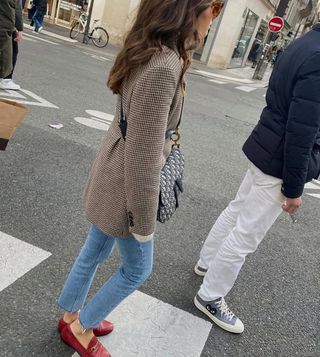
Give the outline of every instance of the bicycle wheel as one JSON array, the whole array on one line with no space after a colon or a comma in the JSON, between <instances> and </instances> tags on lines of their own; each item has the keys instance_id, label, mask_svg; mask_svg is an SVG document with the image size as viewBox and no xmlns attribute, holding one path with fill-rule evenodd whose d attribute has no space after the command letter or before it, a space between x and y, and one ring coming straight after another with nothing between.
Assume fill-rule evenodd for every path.
<instances>
[{"instance_id":1,"label":"bicycle wheel","mask_svg":"<svg viewBox=\"0 0 320 357\"><path fill-rule=\"evenodd\" d=\"M70 34L70 38L73 39L74 39L80 34L81 30L81 25L79 21L76 21L72 27L71 26Z\"/></svg>"},{"instance_id":2,"label":"bicycle wheel","mask_svg":"<svg viewBox=\"0 0 320 357\"><path fill-rule=\"evenodd\" d=\"M92 33L92 40L95 46L101 48L106 47L109 41L109 35L107 31L104 28L100 27L95 27Z\"/></svg>"}]
</instances>

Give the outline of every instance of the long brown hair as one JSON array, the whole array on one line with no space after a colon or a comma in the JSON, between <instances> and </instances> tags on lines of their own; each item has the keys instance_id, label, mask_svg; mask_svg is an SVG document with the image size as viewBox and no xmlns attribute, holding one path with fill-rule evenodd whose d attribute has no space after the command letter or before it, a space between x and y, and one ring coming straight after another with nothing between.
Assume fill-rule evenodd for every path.
<instances>
[{"instance_id":1,"label":"long brown hair","mask_svg":"<svg viewBox=\"0 0 320 357\"><path fill-rule=\"evenodd\" d=\"M191 51L197 48L202 43L196 27L197 17L210 6L213 0L141 0L136 19L131 29L125 39L124 45L117 57L108 79L107 85L116 95L120 92L123 81L129 76L132 70L148 62L157 51L161 51L161 46L166 45L170 47L175 46L184 62L182 73L182 78L191 63Z\"/></svg>"}]
</instances>

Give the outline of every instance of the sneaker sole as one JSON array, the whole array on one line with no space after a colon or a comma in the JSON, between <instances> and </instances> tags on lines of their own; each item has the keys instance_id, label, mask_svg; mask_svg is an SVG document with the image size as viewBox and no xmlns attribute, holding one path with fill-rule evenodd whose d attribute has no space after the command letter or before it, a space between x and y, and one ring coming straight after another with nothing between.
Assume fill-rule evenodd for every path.
<instances>
[{"instance_id":1,"label":"sneaker sole","mask_svg":"<svg viewBox=\"0 0 320 357\"><path fill-rule=\"evenodd\" d=\"M213 316L212 315L209 311L200 304L195 297L194 300L194 305L202 312L207 316L217 325L221 328L227 331L232 333L239 334L243 332L244 330L244 328L236 328L229 325L221 321Z\"/></svg>"},{"instance_id":2,"label":"sneaker sole","mask_svg":"<svg viewBox=\"0 0 320 357\"><path fill-rule=\"evenodd\" d=\"M194 269L194 273L199 276L204 277L206 273L207 272L204 272L198 269L198 265L196 265Z\"/></svg>"}]
</instances>

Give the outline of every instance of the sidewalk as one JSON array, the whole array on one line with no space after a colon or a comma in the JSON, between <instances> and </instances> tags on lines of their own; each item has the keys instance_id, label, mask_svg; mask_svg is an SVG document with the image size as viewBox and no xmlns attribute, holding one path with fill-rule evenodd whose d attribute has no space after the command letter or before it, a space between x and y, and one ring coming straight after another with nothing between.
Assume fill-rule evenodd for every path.
<instances>
[{"instance_id":1,"label":"sidewalk","mask_svg":"<svg viewBox=\"0 0 320 357\"><path fill-rule=\"evenodd\" d=\"M219 79L245 84L254 87L259 88L263 88L268 86L269 79L272 72L272 68L268 67L263 80L254 80L253 75L255 70L249 66L241 68L225 69L213 69L198 61L194 61L191 67L191 71L196 71L202 75Z\"/></svg>"}]
</instances>

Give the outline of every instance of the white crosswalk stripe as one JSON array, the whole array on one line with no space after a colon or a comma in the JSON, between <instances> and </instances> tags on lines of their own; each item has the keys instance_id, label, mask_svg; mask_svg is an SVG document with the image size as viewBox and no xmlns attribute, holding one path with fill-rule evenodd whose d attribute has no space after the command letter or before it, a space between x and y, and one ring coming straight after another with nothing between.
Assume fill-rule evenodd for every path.
<instances>
[{"instance_id":1,"label":"white crosswalk stripe","mask_svg":"<svg viewBox=\"0 0 320 357\"><path fill-rule=\"evenodd\" d=\"M155 298L140 292L136 291L123 302L108 318L115 326L115 330L109 335L100 339L104 346L108 349L112 356L123 357L149 357L153 356L170 357L200 357L202 351L209 335L212 325L206 321L182 310L178 309ZM80 356L76 352L73 357Z\"/></svg>"},{"instance_id":2,"label":"white crosswalk stripe","mask_svg":"<svg viewBox=\"0 0 320 357\"><path fill-rule=\"evenodd\" d=\"M219 84L226 84L226 82L212 79L211 79L208 81L214 83Z\"/></svg>"},{"instance_id":3,"label":"white crosswalk stripe","mask_svg":"<svg viewBox=\"0 0 320 357\"><path fill-rule=\"evenodd\" d=\"M316 198L320 199L320 181L316 180L313 180L313 181L306 184L305 187L305 191L306 195Z\"/></svg>"},{"instance_id":4,"label":"white crosswalk stripe","mask_svg":"<svg viewBox=\"0 0 320 357\"><path fill-rule=\"evenodd\" d=\"M45 99L34 93L26 89L21 89L18 91L8 90L4 90L0 89L0 98L3 98L15 101L20 103L20 104L36 106L43 107L58 109L58 106L55 105Z\"/></svg>"},{"instance_id":5,"label":"white crosswalk stripe","mask_svg":"<svg viewBox=\"0 0 320 357\"><path fill-rule=\"evenodd\" d=\"M39 41L58 46L59 44L55 42L41 38L40 39L39 35L34 35L26 34L25 32L24 36L26 39L33 40L35 42Z\"/></svg>"},{"instance_id":6,"label":"white crosswalk stripe","mask_svg":"<svg viewBox=\"0 0 320 357\"><path fill-rule=\"evenodd\" d=\"M248 93L253 91L257 89L257 88L246 86L238 86L240 87L236 87L234 88L242 91L247 92L248 92Z\"/></svg>"},{"instance_id":7,"label":"white crosswalk stripe","mask_svg":"<svg viewBox=\"0 0 320 357\"><path fill-rule=\"evenodd\" d=\"M79 41L67 37L56 34L50 31L43 30L40 32L40 36L42 34L61 40L65 42L75 43ZM35 29L29 25L25 23L24 26L24 28L31 30Z\"/></svg>"},{"instance_id":8,"label":"white crosswalk stripe","mask_svg":"<svg viewBox=\"0 0 320 357\"><path fill-rule=\"evenodd\" d=\"M50 253L32 245L24 242L0 231L0 291L4 290L7 287L12 284L17 280L50 256Z\"/></svg>"}]
</instances>

